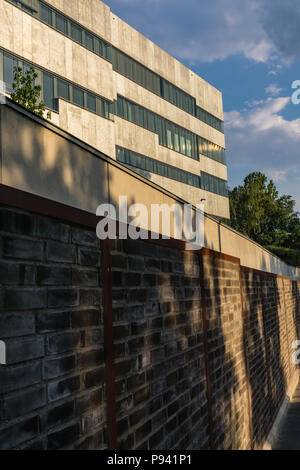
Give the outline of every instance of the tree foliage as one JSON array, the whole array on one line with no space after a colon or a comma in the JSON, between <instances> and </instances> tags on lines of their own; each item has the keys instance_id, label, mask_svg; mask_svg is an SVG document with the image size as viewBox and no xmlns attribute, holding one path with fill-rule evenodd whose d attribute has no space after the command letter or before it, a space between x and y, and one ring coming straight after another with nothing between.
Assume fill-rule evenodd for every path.
<instances>
[{"instance_id":1,"label":"tree foliage","mask_svg":"<svg viewBox=\"0 0 300 470\"><path fill-rule=\"evenodd\" d=\"M41 90L42 89L40 85L36 85L35 82L38 75L34 68L30 67L24 75L21 67L14 67L14 72L13 91L11 94L12 101L13 100L26 108L31 111L40 116L44 116L45 110L46 108L44 103L40 100ZM48 120L51 118L51 114L48 111L47 116Z\"/></svg>"},{"instance_id":2,"label":"tree foliage","mask_svg":"<svg viewBox=\"0 0 300 470\"><path fill-rule=\"evenodd\" d=\"M244 180L244 184L234 188L230 193L231 226L260 244L264 246L272 246L300 249L300 224L299 213L295 211L295 202L290 195L284 195L280 196L273 181L268 179L267 176L259 172L255 172L248 175Z\"/></svg>"}]
</instances>

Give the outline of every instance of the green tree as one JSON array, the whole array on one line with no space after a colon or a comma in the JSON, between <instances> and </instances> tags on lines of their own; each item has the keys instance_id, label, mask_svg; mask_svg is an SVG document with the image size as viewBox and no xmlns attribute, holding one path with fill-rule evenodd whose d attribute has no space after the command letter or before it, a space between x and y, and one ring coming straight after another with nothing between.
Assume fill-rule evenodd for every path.
<instances>
[{"instance_id":1,"label":"green tree","mask_svg":"<svg viewBox=\"0 0 300 470\"><path fill-rule=\"evenodd\" d=\"M35 81L38 75L34 68L30 67L24 75L21 67L14 67L14 72L13 91L11 94L12 101L13 100L31 111L40 116L44 116L45 110L46 109L45 104L41 101L40 97L42 89L40 85L35 85ZM51 119L51 114L49 111L46 118Z\"/></svg>"},{"instance_id":2,"label":"green tree","mask_svg":"<svg viewBox=\"0 0 300 470\"><path fill-rule=\"evenodd\" d=\"M273 245L279 247L296 248L300 247L300 222L299 215L295 210L295 202L290 195L284 195L280 197L273 180L268 180L267 176L259 172L255 172L248 175L244 180L244 184L234 188L230 193L230 198L231 220L230 225L237 230L246 235L255 241L265 246Z\"/></svg>"}]
</instances>

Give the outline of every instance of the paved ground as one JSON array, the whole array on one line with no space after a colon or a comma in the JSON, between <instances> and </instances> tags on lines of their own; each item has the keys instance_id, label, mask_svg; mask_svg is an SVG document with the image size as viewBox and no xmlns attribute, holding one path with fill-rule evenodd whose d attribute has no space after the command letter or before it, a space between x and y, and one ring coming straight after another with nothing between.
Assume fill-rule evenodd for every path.
<instances>
[{"instance_id":1,"label":"paved ground","mask_svg":"<svg viewBox=\"0 0 300 470\"><path fill-rule=\"evenodd\" d=\"M273 446L273 450L300 450L300 381L299 383L292 400L289 405L286 416L284 419L278 438Z\"/></svg>"}]
</instances>

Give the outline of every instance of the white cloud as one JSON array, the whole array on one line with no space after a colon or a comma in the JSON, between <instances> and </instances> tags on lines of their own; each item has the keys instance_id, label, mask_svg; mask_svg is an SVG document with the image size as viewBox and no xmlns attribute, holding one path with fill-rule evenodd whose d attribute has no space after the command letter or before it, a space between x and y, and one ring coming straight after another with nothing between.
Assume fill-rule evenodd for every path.
<instances>
[{"instance_id":1,"label":"white cloud","mask_svg":"<svg viewBox=\"0 0 300 470\"><path fill-rule=\"evenodd\" d=\"M262 171L277 182L283 183L296 178L300 177L299 155L300 139L300 118L290 121L286 120L282 115L282 113L290 102L290 97L279 97L273 98L269 97L264 102L259 104L255 107L241 111L232 111L225 114L225 119L227 147L227 157L229 169L247 168L251 171Z\"/></svg>"},{"instance_id":2,"label":"white cloud","mask_svg":"<svg viewBox=\"0 0 300 470\"><path fill-rule=\"evenodd\" d=\"M228 113L225 113L226 131L237 130L242 128L256 135L269 131L276 131L280 135L296 141L300 141L300 118L292 121L285 120L279 112L283 111L290 102L290 97L281 97L273 98L269 97L264 101L258 101L259 104L250 110L244 111L232 111Z\"/></svg>"},{"instance_id":3,"label":"white cloud","mask_svg":"<svg viewBox=\"0 0 300 470\"><path fill-rule=\"evenodd\" d=\"M227 157L229 176L234 175L235 184L240 184L242 176L254 171L260 171L266 174L275 181L279 188L281 193L291 194L296 201L298 210L300 210L300 189L299 185L300 175L300 118L290 121L286 120L282 115L290 101L290 97L269 97L263 103L258 102L257 106L240 111L235 110L225 114L225 126L227 149Z\"/></svg>"},{"instance_id":4,"label":"white cloud","mask_svg":"<svg viewBox=\"0 0 300 470\"><path fill-rule=\"evenodd\" d=\"M112 10L169 52L179 58L190 62L199 61L211 62L217 59L225 59L236 54L242 54L247 58L259 62L271 62L280 56L285 62L296 56L300 56L299 47L300 32L299 28L300 18L300 5L299 0L247 0L213 0L204 3L198 0L147 0L105 0ZM279 71L275 63L269 73L273 75Z\"/></svg>"},{"instance_id":5,"label":"white cloud","mask_svg":"<svg viewBox=\"0 0 300 470\"><path fill-rule=\"evenodd\" d=\"M283 89L276 86L276 84L272 83L274 84L270 84L265 90L266 94L268 94L274 97L278 96L283 90Z\"/></svg>"},{"instance_id":6,"label":"white cloud","mask_svg":"<svg viewBox=\"0 0 300 470\"><path fill-rule=\"evenodd\" d=\"M212 0L204 4L198 0L165 0L161 1L155 0L105 0L111 9L155 42L159 44L170 53L183 60L192 61L202 61L211 62L217 59L224 59L235 54L241 54L250 59L260 62L265 62L274 54L275 49L260 21L258 6L262 0L243 0L242 8L240 0Z\"/></svg>"},{"instance_id":7,"label":"white cloud","mask_svg":"<svg viewBox=\"0 0 300 470\"><path fill-rule=\"evenodd\" d=\"M286 182L288 170L283 170L267 169L266 172L267 176L273 180L275 182Z\"/></svg>"}]
</instances>

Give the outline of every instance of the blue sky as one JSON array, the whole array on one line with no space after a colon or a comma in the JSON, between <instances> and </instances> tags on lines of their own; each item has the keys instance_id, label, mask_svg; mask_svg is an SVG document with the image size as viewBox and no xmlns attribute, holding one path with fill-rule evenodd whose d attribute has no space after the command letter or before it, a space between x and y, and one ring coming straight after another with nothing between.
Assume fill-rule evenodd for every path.
<instances>
[{"instance_id":1,"label":"blue sky","mask_svg":"<svg viewBox=\"0 0 300 470\"><path fill-rule=\"evenodd\" d=\"M272 177L281 193L291 194L296 202L300 212L300 106L292 103L291 98L293 91L291 85L296 80L300 80L300 0L103 0L110 6L112 11L223 92L225 126L229 180L230 187L241 184L244 177L251 171L261 171Z\"/></svg>"}]
</instances>

